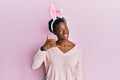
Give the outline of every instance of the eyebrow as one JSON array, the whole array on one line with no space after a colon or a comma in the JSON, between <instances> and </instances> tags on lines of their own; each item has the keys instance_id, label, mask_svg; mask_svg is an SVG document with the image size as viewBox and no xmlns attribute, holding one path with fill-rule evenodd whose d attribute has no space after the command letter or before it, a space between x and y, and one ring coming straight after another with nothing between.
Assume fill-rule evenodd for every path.
<instances>
[{"instance_id":1,"label":"eyebrow","mask_svg":"<svg viewBox=\"0 0 120 80\"><path fill-rule=\"evenodd\" d=\"M68 29L68 27L65 27L65 29ZM61 28L56 28L56 29L61 29ZM63 28L62 29L63 29Z\"/></svg>"}]
</instances>

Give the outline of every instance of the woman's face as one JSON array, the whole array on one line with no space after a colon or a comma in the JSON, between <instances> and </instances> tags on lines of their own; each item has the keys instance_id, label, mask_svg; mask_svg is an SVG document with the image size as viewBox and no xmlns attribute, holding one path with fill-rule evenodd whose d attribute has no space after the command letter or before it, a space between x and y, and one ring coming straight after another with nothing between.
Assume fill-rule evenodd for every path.
<instances>
[{"instance_id":1,"label":"woman's face","mask_svg":"<svg viewBox=\"0 0 120 80\"><path fill-rule=\"evenodd\" d=\"M69 30L66 23L64 22L60 22L62 23L59 23L55 29L54 33L58 38L59 39L68 39L69 35Z\"/></svg>"}]
</instances>

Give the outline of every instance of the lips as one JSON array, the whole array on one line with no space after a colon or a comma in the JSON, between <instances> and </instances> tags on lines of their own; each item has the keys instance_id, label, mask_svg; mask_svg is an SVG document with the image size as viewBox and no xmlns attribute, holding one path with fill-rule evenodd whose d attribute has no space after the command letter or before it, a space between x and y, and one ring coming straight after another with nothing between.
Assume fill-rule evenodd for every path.
<instances>
[{"instance_id":1,"label":"lips","mask_svg":"<svg viewBox=\"0 0 120 80\"><path fill-rule=\"evenodd\" d=\"M64 34L63 36L65 39L68 38L68 34Z\"/></svg>"}]
</instances>

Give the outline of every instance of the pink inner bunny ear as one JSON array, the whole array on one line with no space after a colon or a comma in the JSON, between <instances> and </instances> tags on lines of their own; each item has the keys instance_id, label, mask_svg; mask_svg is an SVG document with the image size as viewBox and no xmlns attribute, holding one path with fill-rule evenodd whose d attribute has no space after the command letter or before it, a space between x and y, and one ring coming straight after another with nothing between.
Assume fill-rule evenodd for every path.
<instances>
[{"instance_id":1,"label":"pink inner bunny ear","mask_svg":"<svg viewBox=\"0 0 120 80\"><path fill-rule=\"evenodd\" d=\"M63 18L63 10L61 8L60 10L56 10L57 16L61 18L62 16Z\"/></svg>"},{"instance_id":2,"label":"pink inner bunny ear","mask_svg":"<svg viewBox=\"0 0 120 80\"><path fill-rule=\"evenodd\" d=\"M53 19L55 19L57 16L55 7L51 4L50 7L50 17Z\"/></svg>"}]
</instances>

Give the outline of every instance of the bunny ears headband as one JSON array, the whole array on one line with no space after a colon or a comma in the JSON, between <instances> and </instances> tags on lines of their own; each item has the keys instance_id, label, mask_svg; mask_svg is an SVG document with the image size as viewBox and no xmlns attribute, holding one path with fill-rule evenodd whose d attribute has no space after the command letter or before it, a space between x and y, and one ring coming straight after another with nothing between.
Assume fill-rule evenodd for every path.
<instances>
[{"instance_id":1,"label":"bunny ears headband","mask_svg":"<svg viewBox=\"0 0 120 80\"><path fill-rule=\"evenodd\" d=\"M62 9L58 10L55 9L55 8L51 3L50 8L50 16L53 20L51 24L51 29L53 32L53 24L55 21L55 19L56 21L58 17L61 18L63 17L63 13Z\"/></svg>"}]
</instances>

